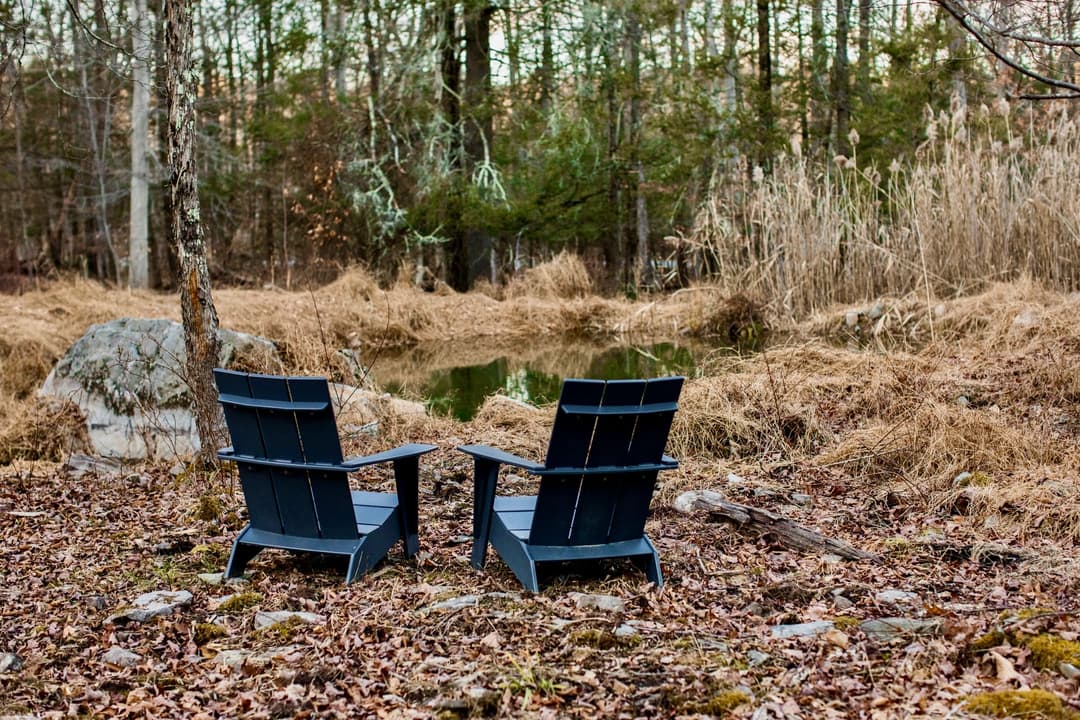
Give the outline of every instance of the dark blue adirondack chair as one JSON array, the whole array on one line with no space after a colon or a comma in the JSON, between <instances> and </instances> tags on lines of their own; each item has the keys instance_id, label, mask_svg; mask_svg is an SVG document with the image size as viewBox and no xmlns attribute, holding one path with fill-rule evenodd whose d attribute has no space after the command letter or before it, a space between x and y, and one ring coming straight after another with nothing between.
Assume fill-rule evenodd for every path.
<instances>
[{"instance_id":1,"label":"dark blue adirondack chair","mask_svg":"<svg viewBox=\"0 0 1080 720\"><path fill-rule=\"evenodd\" d=\"M489 542L528 590L538 593L537 565L541 563L630 558L643 567L649 580L660 586L663 582L658 553L643 530L658 472L677 467L677 462L663 453L684 379L678 376L648 380L618 380L606 381L569 379L564 382L545 463L536 463L487 446L471 445L458 448L475 458L472 566L483 568ZM500 465L517 466L541 478L537 496L496 496L496 487Z\"/></svg>"},{"instance_id":2,"label":"dark blue adirondack chair","mask_svg":"<svg viewBox=\"0 0 1080 720\"><path fill-rule=\"evenodd\" d=\"M233 445L218 452L218 457L236 463L251 522L235 541L225 576L240 577L248 561L264 548L271 548L349 556L346 584L369 571L399 539L403 541L407 558L418 552L418 457L437 448L433 445L411 444L373 455L343 460L328 384L326 378L269 376L215 369L215 379ZM397 494L350 491L347 474L363 466L393 461Z\"/></svg>"}]
</instances>

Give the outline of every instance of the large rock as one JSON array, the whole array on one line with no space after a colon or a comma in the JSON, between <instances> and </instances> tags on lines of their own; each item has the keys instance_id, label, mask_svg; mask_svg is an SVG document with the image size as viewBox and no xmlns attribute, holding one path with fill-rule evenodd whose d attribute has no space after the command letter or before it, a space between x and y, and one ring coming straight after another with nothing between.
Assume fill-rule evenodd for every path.
<instances>
[{"instance_id":1,"label":"large rock","mask_svg":"<svg viewBox=\"0 0 1080 720\"><path fill-rule=\"evenodd\" d=\"M70 398L81 408L87 419L90 439L97 455L136 459L190 454L197 450L199 443L187 385L184 380L185 349L183 328L179 323L165 319L125 318L91 326L56 365L41 388L40 395ZM264 338L220 329L221 347L218 364L226 367L238 356L256 356L266 359L276 356L274 345Z\"/></svg>"}]
</instances>

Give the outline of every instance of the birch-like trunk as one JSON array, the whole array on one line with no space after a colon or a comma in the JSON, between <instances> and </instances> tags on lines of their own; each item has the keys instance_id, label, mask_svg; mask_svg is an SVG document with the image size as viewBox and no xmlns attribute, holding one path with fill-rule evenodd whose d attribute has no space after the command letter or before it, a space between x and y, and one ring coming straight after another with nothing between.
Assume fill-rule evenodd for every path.
<instances>
[{"instance_id":1,"label":"birch-like trunk","mask_svg":"<svg viewBox=\"0 0 1080 720\"><path fill-rule=\"evenodd\" d=\"M194 106L198 79L191 62L193 35L191 9L187 0L165 0L166 72L166 92L168 103L168 151L167 160L169 176L168 212L170 242L177 248L182 319L185 331L186 379L192 394L197 428L201 446L198 459L204 467L216 464L215 451L219 441L219 431L213 370L219 357L218 319L212 296L198 197L198 177L195 155L196 120Z\"/></svg>"},{"instance_id":2,"label":"birch-like trunk","mask_svg":"<svg viewBox=\"0 0 1080 720\"><path fill-rule=\"evenodd\" d=\"M149 240L148 236L149 200L147 145L148 141L150 82L149 59L150 48L146 0L133 0L132 52L133 90L132 94L131 117L132 122L129 239L129 268L128 283L131 288L149 288Z\"/></svg>"}]
</instances>

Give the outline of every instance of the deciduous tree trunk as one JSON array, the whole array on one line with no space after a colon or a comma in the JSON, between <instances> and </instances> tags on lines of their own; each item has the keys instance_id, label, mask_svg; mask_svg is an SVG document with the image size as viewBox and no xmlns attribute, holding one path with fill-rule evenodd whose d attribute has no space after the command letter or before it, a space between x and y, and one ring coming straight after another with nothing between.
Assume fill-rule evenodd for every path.
<instances>
[{"instance_id":1,"label":"deciduous tree trunk","mask_svg":"<svg viewBox=\"0 0 1080 720\"><path fill-rule=\"evenodd\" d=\"M836 46L833 77L833 88L836 120L835 127L837 152L846 156L850 155L851 147L847 136L851 112L849 87L850 83L850 72L848 54L848 46L850 11L850 0L837 0L836 7L837 14L836 27Z\"/></svg>"},{"instance_id":2,"label":"deciduous tree trunk","mask_svg":"<svg viewBox=\"0 0 1080 720\"><path fill-rule=\"evenodd\" d=\"M197 88L197 77L192 66L191 52L193 40L191 8L188 0L165 0L166 70L166 92L168 103L168 167L169 179L168 212L170 241L176 246L180 268L179 281L182 316L185 331L186 379L192 394L200 445L199 460L205 467L216 463L215 454L219 441L215 385L212 372L219 357L218 319L212 295L200 214L197 167L195 161L196 119L194 105Z\"/></svg>"},{"instance_id":3,"label":"deciduous tree trunk","mask_svg":"<svg viewBox=\"0 0 1080 720\"><path fill-rule=\"evenodd\" d=\"M149 199L147 150L150 88L149 55L150 49L146 0L133 0L132 47L133 83L131 113L131 159L128 285L133 288L147 288L149 284Z\"/></svg>"}]
</instances>

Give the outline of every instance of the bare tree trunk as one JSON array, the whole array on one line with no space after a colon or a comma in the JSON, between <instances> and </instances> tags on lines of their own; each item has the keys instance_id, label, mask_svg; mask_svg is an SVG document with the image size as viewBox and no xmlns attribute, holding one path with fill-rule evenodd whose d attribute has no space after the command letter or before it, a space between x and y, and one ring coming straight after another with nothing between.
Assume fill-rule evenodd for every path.
<instances>
[{"instance_id":1,"label":"bare tree trunk","mask_svg":"<svg viewBox=\"0 0 1080 720\"><path fill-rule=\"evenodd\" d=\"M541 9L542 35L540 79L540 96L541 106L545 115L551 112L552 96L554 92L555 73L552 34L553 34L550 2L543 2Z\"/></svg>"},{"instance_id":2,"label":"bare tree trunk","mask_svg":"<svg viewBox=\"0 0 1080 720\"><path fill-rule=\"evenodd\" d=\"M615 29L617 18L615 10L609 7L607 21L607 36L603 44L604 50L604 89L607 108L608 132L607 154L608 166L608 204L615 216L613 225L609 230L604 247L605 262L610 276L625 286L626 282L625 274L626 260L622 247L624 230L623 217L621 162L618 156L621 138L620 109L616 85L617 34Z\"/></svg>"},{"instance_id":3,"label":"bare tree trunk","mask_svg":"<svg viewBox=\"0 0 1080 720\"><path fill-rule=\"evenodd\" d=\"M724 25L724 42L723 51L725 74L725 109L730 113L736 112L738 100L738 79L737 38L737 29L734 16L733 0L723 0L722 10Z\"/></svg>"},{"instance_id":4,"label":"bare tree trunk","mask_svg":"<svg viewBox=\"0 0 1080 720\"><path fill-rule=\"evenodd\" d=\"M334 50L333 61L335 76L335 89L339 102L345 101L347 90L347 69L345 59L346 55L345 50L347 22L347 11L342 0L338 0L336 4L335 18L336 22L336 30L334 34Z\"/></svg>"},{"instance_id":5,"label":"bare tree trunk","mask_svg":"<svg viewBox=\"0 0 1080 720\"><path fill-rule=\"evenodd\" d=\"M131 138L130 222L129 239L129 288L149 288L149 239L148 232L149 210L149 197L147 143L148 139L150 83L149 60L150 46L148 29L146 0L133 0L132 50L133 87L131 113L132 132Z\"/></svg>"},{"instance_id":6,"label":"bare tree trunk","mask_svg":"<svg viewBox=\"0 0 1080 720\"><path fill-rule=\"evenodd\" d=\"M851 112L849 91L850 77L848 54L848 46L850 11L850 0L837 0L836 7L837 14L836 27L836 47L834 64L833 83L836 122L835 127L837 153L850 156L851 147L847 136Z\"/></svg>"},{"instance_id":7,"label":"bare tree trunk","mask_svg":"<svg viewBox=\"0 0 1080 720\"><path fill-rule=\"evenodd\" d=\"M772 96L772 57L770 43L770 13L769 0L756 0L757 16L758 56L758 77L757 100L758 122L761 130L757 162L762 168L767 170L771 163L772 146L775 124Z\"/></svg>"},{"instance_id":8,"label":"bare tree trunk","mask_svg":"<svg viewBox=\"0 0 1080 720\"><path fill-rule=\"evenodd\" d=\"M378 40L371 17L373 0L364 0L362 7L362 15L364 30L366 50L366 66L369 83L369 93L373 103L377 108L379 104L381 70Z\"/></svg>"},{"instance_id":9,"label":"bare tree trunk","mask_svg":"<svg viewBox=\"0 0 1080 720\"><path fill-rule=\"evenodd\" d=\"M640 22L636 9L631 9L627 16L627 34L631 82L630 117L630 129L631 145L634 156L634 174L635 266L635 285L639 287L653 285L653 277L649 244L650 227L645 194L645 175L641 154L642 135L641 100L642 93L641 82L641 63L640 59L642 36Z\"/></svg>"},{"instance_id":10,"label":"bare tree trunk","mask_svg":"<svg viewBox=\"0 0 1080 720\"><path fill-rule=\"evenodd\" d=\"M197 80L192 64L193 25L188 0L165 0L166 60L166 92L168 103L169 237L177 249L180 268L179 282L182 316L185 332L187 382L191 390L201 447L197 458L203 466L215 466L219 432L213 371L219 356L218 319L212 295L200 214L197 167L195 161L196 118L194 108Z\"/></svg>"},{"instance_id":11,"label":"bare tree trunk","mask_svg":"<svg viewBox=\"0 0 1080 720\"><path fill-rule=\"evenodd\" d=\"M870 87L871 65L871 57L870 53L872 36L871 17L871 0L859 0L859 27L858 42L859 54L857 76L857 89L860 99L865 102L868 98Z\"/></svg>"},{"instance_id":12,"label":"bare tree trunk","mask_svg":"<svg viewBox=\"0 0 1080 720\"><path fill-rule=\"evenodd\" d=\"M828 146L830 131L830 113L828 97L828 54L823 15L824 0L812 0L811 29L811 50L810 127L811 142L809 148L811 157L820 156Z\"/></svg>"},{"instance_id":13,"label":"bare tree trunk","mask_svg":"<svg viewBox=\"0 0 1080 720\"><path fill-rule=\"evenodd\" d=\"M951 67L950 76L952 101L960 108L967 108L967 89L964 70L964 55L966 51L967 34L956 19L952 15L946 14L946 22L950 33L949 48L949 63Z\"/></svg>"},{"instance_id":14,"label":"bare tree trunk","mask_svg":"<svg viewBox=\"0 0 1080 720\"><path fill-rule=\"evenodd\" d=\"M465 71L464 100L463 157L466 174L471 177L478 165L492 163L493 111L491 100L490 21L495 8L486 0L466 0L464 15L466 67ZM465 248L467 266L464 285L457 289L467 289L477 278L488 276L493 239L486 229L481 227L465 227Z\"/></svg>"}]
</instances>

